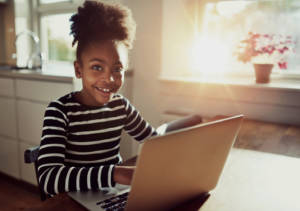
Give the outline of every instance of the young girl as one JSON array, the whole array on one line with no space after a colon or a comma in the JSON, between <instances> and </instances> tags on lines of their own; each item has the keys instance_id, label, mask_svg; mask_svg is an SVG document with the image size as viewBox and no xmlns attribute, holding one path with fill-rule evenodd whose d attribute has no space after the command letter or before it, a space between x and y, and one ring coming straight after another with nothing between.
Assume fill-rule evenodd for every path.
<instances>
[{"instance_id":1,"label":"young girl","mask_svg":"<svg viewBox=\"0 0 300 211\"><path fill-rule=\"evenodd\" d=\"M105 188L114 187L116 183L129 185L135 167L118 166L122 160L119 152L121 133L123 129L136 140L141 141L155 134L155 130L145 121L125 97L117 94L124 81L124 72L128 65L128 52L132 45L135 34L135 23L128 8L118 4L110 4L97 1L86 1L83 6L78 8L78 12L71 17L71 33L74 37L73 45L77 43L76 58L74 65L76 77L81 78L83 87L81 91L70 93L50 103L45 113L42 136L38 160L39 185L47 194L56 194L62 192Z\"/></svg>"}]
</instances>

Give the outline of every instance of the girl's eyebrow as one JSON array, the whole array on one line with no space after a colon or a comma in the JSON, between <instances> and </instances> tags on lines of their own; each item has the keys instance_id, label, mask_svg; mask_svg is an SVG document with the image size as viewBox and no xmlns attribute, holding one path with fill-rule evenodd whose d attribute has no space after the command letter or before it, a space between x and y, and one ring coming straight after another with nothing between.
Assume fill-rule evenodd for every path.
<instances>
[{"instance_id":1,"label":"girl's eyebrow","mask_svg":"<svg viewBox=\"0 0 300 211\"><path fill-rule=\"evenodd\" d=\"M89 60L91 61L89 62L94 62L95 61L106 64L106 61L102 59L97 58L93 58ZM119 65L123 66L121 62L119 61L118 61L113 65Z\"/></svg>"},{"instance_id":2,"label":"girl's eyebrow","mask_svg":"<svg viewBox=\"0 0 300 211\"><path fill-rule=\"evenodd\" d=\"M97 61L103 63L107 63L103 60L98 58L94 58L90 59L90 62Z\"/></svg>"}]
</instances>

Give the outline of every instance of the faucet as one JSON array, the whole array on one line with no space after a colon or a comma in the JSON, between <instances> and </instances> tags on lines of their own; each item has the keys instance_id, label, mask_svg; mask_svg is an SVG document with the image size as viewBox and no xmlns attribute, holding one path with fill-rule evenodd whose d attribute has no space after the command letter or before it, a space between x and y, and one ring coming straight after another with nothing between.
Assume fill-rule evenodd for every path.
<instances>
[{"instance_id":1,"label":"faucet","mask_svg":"<svg viewBox=\"0 0 300 211\"><path fill-rule=\"evenodd\" d=\"M26 68L31 69L36 69L34 70L41 69L42 69L42 55L39 44L40 42L39 38L38 37L34 32L27 30L21 32L16 36L15 45L17 45L17 42L20 36L21 37L22 35L26 35L31 37L34 42L35 47L35 51L32 53L31 54L27 62ZM18 57L16 55L12 55L16 58Z\"/></svg>"}]
</instances>

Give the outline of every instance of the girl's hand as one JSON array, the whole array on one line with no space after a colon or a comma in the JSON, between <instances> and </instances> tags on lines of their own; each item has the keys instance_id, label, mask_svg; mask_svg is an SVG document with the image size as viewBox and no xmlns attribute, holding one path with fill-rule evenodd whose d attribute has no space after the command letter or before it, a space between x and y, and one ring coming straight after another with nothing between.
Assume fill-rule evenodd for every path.
<instances>
[{"instance_id":1,"label":"girl's hand","mask_svg":"<svg viewBox=\"0 0 300 211\"><path fill-rule=\"evenodd\" d=\"M131 183L131 182L135 168L135 166L115 166L114 171L113 178L115 182L121 184L126 185L130 185Z\"/></svg>"}]
</instances>

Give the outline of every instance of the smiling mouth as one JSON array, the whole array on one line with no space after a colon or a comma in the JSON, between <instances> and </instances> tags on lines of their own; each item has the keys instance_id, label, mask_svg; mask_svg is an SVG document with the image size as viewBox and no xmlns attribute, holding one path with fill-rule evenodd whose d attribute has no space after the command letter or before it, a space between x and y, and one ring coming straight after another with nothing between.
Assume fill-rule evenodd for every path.
<instances>
[{"instance_id":1,"label":"smiling mouth","mask_svg":"<svg viewBox=\"0 0 300 211\"><path fill-rule=\"evenodd\" d=\"M113 94L113 89L99 87L95 87L96 90L107 96L111 94L112 92Z\"/></svg>"},{"instance_id":2,"label":"smiling mouth","mask_svg":"<svg viewBox=\"0 0 300 211\"><path fill-rule=\"evenodd\" d=\"M95 87L96 89L105 93L110 93L111 91L111 90L107 88Z\"/></svg>"}]
</instances>

